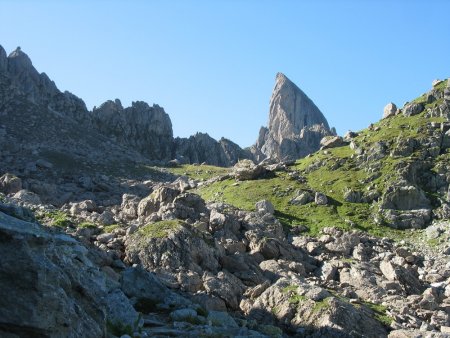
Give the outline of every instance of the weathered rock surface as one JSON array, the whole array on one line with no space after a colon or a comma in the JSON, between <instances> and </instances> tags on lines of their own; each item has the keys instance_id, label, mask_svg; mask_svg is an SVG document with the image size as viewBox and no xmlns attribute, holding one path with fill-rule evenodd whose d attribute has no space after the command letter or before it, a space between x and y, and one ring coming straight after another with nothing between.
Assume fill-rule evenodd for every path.
<instances>
[{"instance_id":1,"label":"weathered rock surface","mask_svg":"<svg viewBox=\"0 0 450 338\"><path fill-rule=\"evenodd\" d=\"M166 160L171 158L173 137L171 120L162 108L157 105L150 107L147 103L139 101L132 103L131 107L123 108L121 101L117 99L114 101L108 101L104 103L98 108L94 108L92 114L98 130L104 134L112 136L118 142L137 150L142 154L151 159L158 160Z\"/></svg>"},{"instance_id":2,"label":"weathered rock surface","mask_svg":"<svg viewBox=\"0 0 450 338\"><path fill-rule=\"evenodd\" d=\"M61 92L45 73L39 73L34 67L30 59L19 47L8 56L0 45L0 109L9 119L2 119L1 137L6 133L5 149L9 149L11 144L23 145L36 155L39 153L58 152L50 157L66 157L66 161L78 162L80 156L93 162L100 162L104 165L109 165L113 162L122 164L139 163L154 161L161 163L177 158L183 163L206 163L222 166L231 166L240 159L253 157L250 153L242 149L236 144L224 138L217 141L205 134L199 133L187 139L173 138L172 125L171 120L162 107L155 104L151 106L141 101L132 102L131 107L124 108L119 99L107 101L90 112L82 100L69 92ZM14 125L26 120L31 122L22 130ZM41 163L53 164L47 160L40 158ZM104 154L109 154L105 159Z\"/></svg>"},{"instance_id":3,"label":"weathered rock surface","mask_svg":"<svg viewBox=\"0 0 450 338\"><path fill-rule=\"evenodd\" d=\"M63 336L67 337L94 336L103 336L106 331L107 321L133 326L138 320L138 315L120 289L106 277L91 260L88 250L74 239L64 234L50 234L35 224L22 222L0 212L0 232L2 240L0 246L2 259L0 265L0 334L22 337L35 336L50 337Z\"/></svg>"},{"instance_id":4,"label":"weathered rock surface","mask_svg":"<svg viewBox=\"0 0 450 338\"><path fill-rule=\"evenodd\" d=\"M383 119L391 117L397 114L398 110L397 106L393 103L389 103L384 107L382 119L383 117Z\"/></svg>"},{"instance_id":5,"label":"weathered rock surface","mask_svg":"<svg viewBox=\"0 0 450 338\"><path fill-rule=\"evenodd\" d=\"M248 152L240 148L238 145L227 139L221 138L218 142L207 134L202 133L198 133L188 138L176 138L174 141L174 157L182 163L207 163L212 165L228 167L233 165L242 159L252 158L252 155Z\"/></svg>"},{"instance_id":6,"label":"weathered rock surface","mask_svg":"<svg viewBox=\"0 0 450 338\"><path fill-rule=\"evenodd\" d=\"M270 103L269 122L267 128L262 127L259 134L258 140L251 150L257 160L260 161L267 157L279 160L289 160L301 158L319 149L320 145L320 140L325 136L334 134L329 127L326 119L314 103L293 83L283 73L277 73L275 87L273 91Z\"/></svg>"}]
</instances>

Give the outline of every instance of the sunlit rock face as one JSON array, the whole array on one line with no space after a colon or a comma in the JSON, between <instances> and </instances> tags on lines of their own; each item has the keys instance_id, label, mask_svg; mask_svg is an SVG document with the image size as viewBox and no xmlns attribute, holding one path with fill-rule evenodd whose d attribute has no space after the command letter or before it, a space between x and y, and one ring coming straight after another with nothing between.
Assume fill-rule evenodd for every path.
<instances>
[{"instance_id":1,"label":"sunlit rock face","mask_svg":"<svg viewBox=\"0 0 450 338\"><path fill-rule=\"evenodd\" d=\"M273 158L279 160L290 160L303 157L319 149L320 147L320 140L325 136L335 134L330 128L326 119L318 108L309 97L282 73L277 73L275 85L270 102L269 120L268 127L261 128L257 142L252 148L252 152L258 161L267 158Z\"/></svg>"}]
</instances>

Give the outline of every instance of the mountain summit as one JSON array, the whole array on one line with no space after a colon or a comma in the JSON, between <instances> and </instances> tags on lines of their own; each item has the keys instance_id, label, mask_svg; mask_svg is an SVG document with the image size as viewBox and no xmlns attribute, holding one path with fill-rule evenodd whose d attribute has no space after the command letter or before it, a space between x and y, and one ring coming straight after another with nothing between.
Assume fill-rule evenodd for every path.
<instances>
[{"instance_id":1,"label":"mountain summit","mask_svg":"<svg viewBox=\"0 0 450 338\"><path fill-rule=\"evenodd\" d=\"M257 142L252 148L252 152L259 161L265 158L273 158L279 160L289 160L303 157L319 149L320 147L320 140L325 136L334 134L334 130L331 130L326 119L319 109L309 97L288 78L282 73L277 73L275 85L270 102L269 120L268 127L261 128Z\"/></svg>"}]
</instances>

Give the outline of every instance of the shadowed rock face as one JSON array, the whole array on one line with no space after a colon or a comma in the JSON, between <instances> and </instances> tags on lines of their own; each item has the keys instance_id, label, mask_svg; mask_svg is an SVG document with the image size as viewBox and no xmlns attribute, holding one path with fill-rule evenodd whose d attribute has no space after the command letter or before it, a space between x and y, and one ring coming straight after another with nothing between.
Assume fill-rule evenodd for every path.
<instances>
[{"instance_id":1,"label":"shadowed rock face","mask_svg":"<svg viewBox=\"0 0 450 338\"><path fill-rule=\"evenodd\" d=\"M170 118L163 108L155 104L152 106L142 101L133 102L131 106L124 108L119 99L107 101L91 112L87 109L83 100L67 91L61 92L45 73L39 73L34 67L30 58L19 47L8 55L0 45L0 112L7 115L1 123L16 133L16 141L8 143L35 148L42 146L44 140L51 140L50 144L64 144L62 147L67 154L89 154L94 158L103 158L120 162L124 162L121 155L107 150L109 148L120 148L119 153L130 154L138 160L152 160L163 164L172 159L178 158L187 163L205 163L221 166L233 166L239 159L251 157L250 153L242 149L236 144L224 138L218 141L205 134L199 133L189 138L174 138ZM13 126L30 119L34 122L33 130ZM93 139L92 145L85 145L83 140ZM100 150L103 144L106 149ZM106 158L103 154L110 154ZM66 145L70 141L71 145Z\"/></svg>"},{"instance_id":2,"label":"shadowed rock face","mask_svg":"<svg viewBox=\"0 0 450 338\"><path fill-rule=\"evenodd\" d=\"M174 151L175 157L183 163L201 163L205 162L212 165L223 166L228 167L233 165L241 159L251 158L251 154L247 151L240 148L238 145L227 139L223 138L217 141L205 133L198 133L188 138L176 138L174 141Z\"/></svg>"},{"instance_id":3,"label":"shadowed rock face","mask_svg":"<svg viewBox=\"0 0 450 338\"><path fill-rule=\"evenodd\" d=\"M94 109L92 113L98 128L102 133L111 135L120 143L132 147L148 158L160 160L166 159L170 159L173 139L172 125L169 115L165 113L164 109L157 105L150 106L146 103L141 101L133 102L131 107L123 108L121 101L117 99L114 101L108 101L104 103L98 108Z\"/></svg>"},{"instance_id":4,"label":"shadowed rock face","mask_svg":"<svg viewBox=\"0 0 450 338\"><path fill-rule=\"evenodd\" d=\"M276 77L276 81L270 103L269 123L267 128L262 127L257 141L251 150L258 160L261 160L268 157L280 160L289 160L303 157L319 149L320 145L320 140L325 136L334 134L329 127L328 122L312 100L282 73L278 73Z\"/></svg>"}]
</instances>

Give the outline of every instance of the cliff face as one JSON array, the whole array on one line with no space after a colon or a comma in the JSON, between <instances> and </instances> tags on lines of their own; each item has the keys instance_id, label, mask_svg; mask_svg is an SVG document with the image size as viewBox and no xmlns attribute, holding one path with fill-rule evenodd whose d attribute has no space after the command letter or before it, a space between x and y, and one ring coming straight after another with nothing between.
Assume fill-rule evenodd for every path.
<instances>
[{"instance_id":1,"label":"cliff face","mask_svg":"<svg viewBox=\"0 0 450 338\"><path fill-rule=\"evenodd\" d=\"M252 152L257 160L261 160L265 158L273 158L279 160L290 160L300 158L318 150L320 147L320 140L325 136L333 134L326 119L311 99L282 73L278 73L276 77L276 81L270 102L268 127L261 128L257 142L252 148Z\"/></svg>"},{"instance_id":2,"label":"cliff face","mask_svg":"<svg viewBox=\"0 0 450 338\"><path fill-rule=\"evenodd\" d=\"M169 115L165 113L164 109L157 105L150 106L146 103L141 101L133 102L131 107L123 108L121 101L117 99L114 101L108 101L104 103L98 108L93 110L92 114L98 130L104 134L110 135L118 142L127 146L131 146L145 156L154 160L166 160L171 158L171 152L173 139L172 124Z\"/></svg>"}]
</instances>

